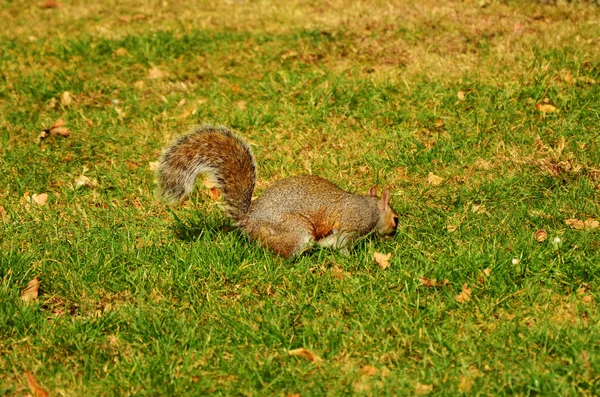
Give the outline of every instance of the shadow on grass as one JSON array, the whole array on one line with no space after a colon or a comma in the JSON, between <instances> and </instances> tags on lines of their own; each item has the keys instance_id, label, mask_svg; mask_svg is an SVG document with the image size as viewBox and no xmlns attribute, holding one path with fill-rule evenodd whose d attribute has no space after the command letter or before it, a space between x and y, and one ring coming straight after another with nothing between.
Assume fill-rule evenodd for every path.
<instances>
[{"instance_id":1,"label":"shadow on grass","mask_svg":"<svg viewBox=\"0 0 600 397\"><path fill-rule=\"evenodd\" d=\"M205 217L198 213L192 213L184 218L171 211L174 221L172 228L177 238L181 240L190 242L195 241L204 236L213 236L222 233L234 232L241 233L225 220L211 217Z\"/></svg>"}]
</instances>

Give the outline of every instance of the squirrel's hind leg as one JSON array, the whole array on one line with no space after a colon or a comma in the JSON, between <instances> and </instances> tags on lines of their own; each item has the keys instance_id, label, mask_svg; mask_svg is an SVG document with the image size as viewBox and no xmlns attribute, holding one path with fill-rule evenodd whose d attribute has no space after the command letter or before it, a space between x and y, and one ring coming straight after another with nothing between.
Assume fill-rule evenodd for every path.
<instances>
[{"instance_id":1,"label":"squirrel's hind leg","mask_svg":"<svg viewBox=\"0 0 600 397\"><path fill-rule=\"evenodd\" d=\"M286 258L298 256L303 252L312 247L314 243L314 238L309 228L305 228L297 224L293 225L296 227L285 226L281 224L273 223L263 223L258 227L256 227L249 231L250 239L257 240L265 247Z\"/></svg>"}]
</instances>

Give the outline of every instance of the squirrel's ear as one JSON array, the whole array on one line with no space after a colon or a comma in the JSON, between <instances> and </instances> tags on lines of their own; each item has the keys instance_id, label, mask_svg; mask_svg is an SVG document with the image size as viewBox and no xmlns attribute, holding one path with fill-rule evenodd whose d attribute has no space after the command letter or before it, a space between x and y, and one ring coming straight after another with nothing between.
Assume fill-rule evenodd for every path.
<instances>
[{"instance_id":1,"label":"squirrel's ear","mask_svg":"<svg viewBox=\"0 0 600 397\"><path fill-rule=\"evenodd\" d=\"M377 197L377 186L375 185L369 189L368 195L373 197Z\"/></svg>"},{"instance_id":2,"label":"squirrel's ear","mask_svg":"<svg viewBox=\"0 0 600 397\"><path fill-rule=\"evenodd\" d=\"M385 189L383 193L382 197L379 203L380 209L382 210L386 209L389 205L390 199L390 193L388 189Z\"/></svg>"}]
</instances>

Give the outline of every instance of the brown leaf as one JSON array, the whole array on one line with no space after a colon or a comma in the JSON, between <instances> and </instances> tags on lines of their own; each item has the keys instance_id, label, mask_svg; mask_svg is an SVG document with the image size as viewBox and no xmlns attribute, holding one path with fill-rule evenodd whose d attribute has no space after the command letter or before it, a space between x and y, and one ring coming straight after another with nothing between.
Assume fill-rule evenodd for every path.
<instances>
[{"instance_id":1,"label":"brown leaf","mask_svg":"<svg viewBox=\"0 0 600 397\"><path fill-rule=\"evenodd\" d=\"M463 284L461 293L458 294L455 298L458 302L463 303L465 303L471 300L472 289L470 289L467 283Z\"/></svg>"},{"instance_id":2,"label":"brown leaf","mask_svg":"<svg viewBox=\"0 0 600 397\"><path fill-rule=\"evenodd\" d=\"M245 110L246 108L246 101L243 101L243 100L235 103L236 107L240 110Z\"/></svg>"},{"instance_id":3,"label":"brown leaf","mask_svg":"<svg viewBox=\"0 0 600 397\"><path fill-rule=\"evenodd\" d=\"M439 128L439 127L443 127L444 125L445 124L443 119L439 118L436 121L435 125Z\"/></svg>"},{"instance_id":4,"label":"brown leaf","mask_svg":"<svg viewBox=\"0 0 600 397\"><path fill-rule=\"evenodd\" d=\"M37 194L33 194L31 197L31 200L37 204L41 206L44 206L46 203L48 198L48 194L46 193L42 193L38 195Z\"/></svg>"},{"instance_id":5,"label":"brown leaf","mask_svg":"<svg viewBox=\"0 0 600 397\"><path fill-rule=\"evenodd\" d=\"M365 375L371 376L375 376L377 372L377 370L374 366L368 365L364 365L366 366L361 367L361 373Z\"/></svg>"},{"instance_id":6,"label":"brown leaf","mask_svg":"<svg viewBox=\"0 0 600 397\"><path fill-rule=\"evenodd\" d=\"M543 104L535 104L536 109L541 112L544 113L550 113L558 111L558 109L554 106L550 104L545 103Z\"/></svg>"},{"instance_id":7,"label":"brown leaf","mask_svg":"<svg viewBox=\"0 0 600 397\"><path fill-rule=\"evenodd\" d=\"M460 379L459 387L458 388L461 393L465 393L470 391L475 382L475 378L474 380L473 377L469 376L461 376Z\"/></svg>"},{"instance_id":8,"label":"brown leaf","mask_svg":"<svg viewBox=\"0 0 600 397\"><path fill-rule=\"evenodd\" d=\"M65 121L63 119L59 118L54 122L50 128L50 130L62 127L65 125Z\"/></svg>"},{"instance_id":9,"label":"brown leaf","mask_svg":"<svg viewBox=\"0 0 600 397\"><path fill-rule=\"evenodd\" d=\"M57 128L52 128L50 131L51 134L54 134L59 135L65 137L69 137L71 134L70 130L65 127L59 127Z\"/></svg>"},{"instance_id":10,"label":"brown leaf","mask_svg":"<svg viewBox=\"0 0 600 397\"><path fill-rule=\"evenodd\" d=\"M541 243L542 242L546 241L548 237L548 233L543 229L542 229L535 231L534 236L535 240Z\"/></svg>"},{"instance_id":11,"label":"brown leaf","mask_svg":"<svg viewBox=\"0 0 600 397\"><path fill-rule=\"evenodd\" d=\"M592 303L594 299L592 295L591 294L587 294L583 296L581 300L585 303Z\"/></svg>"},{"instance_id":12,"label":"brown leaf","mask_svg":"<svg viewBox=\"0 0 600 397\"><path fill-rule=\"evenodd\" d=\"M161 79L165 77L167 75L166 74L155 66L151 66L153 67L149 69L147 78L148 77L150 79Z\"/></svg>"},{"instance_id":13,"label":"brown leaf","mask_svg":"<svg viewBox=\"0 0 600 397\"><path fill-rule=\"evenodd\" d=\"M437 186L441 184L443 182L444 178L436 175L431 172L430 172L426 180L427 183L433 186Z\"/></svg>"},{"instance_id":14,"label":"brown leaf","mask_svg":"<svg viewBox=\"0 0 600 397\"><path fill-rule=\"evenodd\" d=\"M4 206L0 205L0 219L2 219L6 217L7 217L7 212Z\"/></svg>"},{"instance_id":15,"label":"brown leaf","mask_svg":"<svg viewBox=\"0 0 600 397\"><path fill-rule=\"evenodd\" d=\"M129 54L127 50L123 47L121 47L119 48L113 52L113 55L117 57L121 57L125 56Z\"/></svg>"},{"instance_id":16,"label":"brown leaf","mask_svg":"<svg viewBox=\"0 0 600 397\"><path fill-rule=\"evenodd\" d=\"M293 356L300 357L304 358L316 364L317 364L323 360L312 352L304 348L296 348L298 349L293 349L288 351L288 354Z\"/></svg>"},{"instance_id":17,"label":"brown leaf","mask_svg":"<svg viewBox=\"0 0 600 397\"><path fill-rule=\"evenodd\" d=\"M36 276L28 284L27 288L22 292L21 298L25 304L28 304L37 299L38 295L39 287L40 283Z\"/></svg>"},{"instance_id":18,"label":"brown leaf","mask_svg":"<svg viewBox=\"0 0 600 397\"><path fill-rule=\"evenodd\" d=\"M221 196L221 191L218 189L214 187L211 187L209 190L209 195L212 201L214 202L218 201Z\"/></svg>"},{"instance_id":19,"label":"brown leaf","mask_svg":"<svg viewBox=\"0 0 600 397\"><path fill-rule=\"evenodd\" d=\"M491 273L491 269L490 268L486 268L483 270L483 274L487 277L490 277Z\"/></svg>"},{"instance_id":20,"label":"brown leaf","mask_svg":"<svg viewBox=\"0 0 600 397\"><path fill-rule=\"evenodd\" d=\"M419 281L421 282L423 286L430 287L441 287L449 285L450 283L448 279L446 279L438 281L435 279L430 279L423 277L418 277Z\"/></svg>"},{"instance_id":21,"label":"brown leaf","mask_svg":"<svg viewBox=\"0 0 600 397\"><path fill-rule=\"evenodd\" d=\"M66 91L62 93L60 103L61 101L61 105L65 107L69 106L72 104L73 100L69 92L67 91Z\"/></svg>"},{"instance_id":22,"label":"brown leaf","mask_svg":"<svg viewBox=\"0 0 600 397\"><path fill-rule=\"evenodd\" d=\"M25 373L27 377L27 381L28 385L33 397L48 397L48 393L38 385L35 379L31 373L30 371L25 372Z\"/></svg>"},{"instance_id":23,"label":"brown leaf","mask_svg":"<svg viewBox=\"0 0 600 397\"><path fill-rule=\"evenodd\" d=\"M62 4L54 0L46 0L41 3L38 4L38 7L44 9L46 9L59 8Z\"/></svg>"},{"instance_id":24,"label":"brown leaf","mask_svg":"<svg viewBox=\"0 0 600 397\"><path fill-rule=\"evenodd\" d=\"M574 80L573 79L571 71L567 71L563 77L563 78L566 83L570 83Z\"/></svg>"},{"instance_id":25,"label":"brown leaf","mask_svg":"<svg viewBox=\"0 0 600 397\"><path fill-rule=\"evenodd\" d=\"M448 224L446 227L448 233L452 233L458 229L459 225L453 224Z\"/></svg>"},{"instance_id":26,"label":"brown leaf","mask_svg":"<svg viewBox=\"0 0 600 397\"><path fill-rule=\"evenodd\" d=\"M462 101L465 100L466 96L466 93L465 92L461 90L462 91L458 91L457 94L456 93L458 99Z\"/></svg>"},{"instance_id":27,"label":"brown leaf","mask_svg":"<svg viewBox=\"0 0 600 397\"><path fill-rule=\"evenodd\" d=\"M580 230L585 229L595 229L599 227L600 223L596 220L592 218L588 218L588 219L584 221L574 218L570 219L565 220L565 224L569 226L574 229Z\"/></svg>"},{"instance_id":28,"label":"brown leaf","mask_svg":"<svg viewBox=\"0 0 600 397\"><path fill-rule=\"evenodd\" d=\"M383 254L378 252L374 252L374 258L381 268L381 269L385 269L391 266L390 265L389 259L390 259L392 254L391 253L387 254Z\"/></svg>"},{"instance_id":29,"label":"brown leaf","mask_svg":"<svg viewBox=\"0 0 600 397\"><path fill-rule=\"evenodd\" d=\"M417 382L415 385L415 393L418 395L423 395L431 393L433 390L433 385L421 384Z\"/></svg>"}]
</instances>

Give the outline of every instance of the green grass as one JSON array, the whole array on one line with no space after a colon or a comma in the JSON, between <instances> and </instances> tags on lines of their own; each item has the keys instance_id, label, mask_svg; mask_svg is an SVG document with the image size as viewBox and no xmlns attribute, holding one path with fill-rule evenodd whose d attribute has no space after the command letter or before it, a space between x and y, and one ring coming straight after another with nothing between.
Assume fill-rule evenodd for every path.
<instances>
[{"instance_id":1,"label":"green grass","mask_svg":"<svg viewBox=\"0 0 600 397\"><path fill-rule=\"evenodd\" d=\"M0 394L28 395L27 370L50 395L418 395L597 395L600 391L599 298L600 229L575 230L564 223L568 219L600 219L600 63L598 7L587 3L549 5L515 2L446 2L360 3L300 1L285 9L274 2L175 3L104 3L93 6L67 0L57 9L44 9L19 1L0 5L4 26L0 37ZM185 205L169 209L155 200L152 164L170 139L201 122L229 125L251 142L258 161L258 194L275 179L303 173L321 174L349 191L365 193L372 184L391 187L393 204L401 216L398 234L392 239L364 238L347 257L328 250L316 250L294 261L283 260L252 243L231 226L200 185ZM63 118L73 135L36 138L58 118ZM39 299L26 306L19 297L34 276L41 281ZM373 259L373 252L392 252L391 267L382 271ZM323 359L319 364L287 353L302 346ZM418 277L449 279L450 286L432 288L423 286ZM472 289L471 301L462 303L455 299L465 283ZM76 188L76 179L83 174L99 185ZM31 201L31 194L48 193L45 207ZM543 114L534 105L550 103L559 111ZM445 179L437 186L426 182L430 172ZM549 238L540 244L532 235L543 228ZM164 72L163 78L149 79L152 66ZM60 103L66 90L74 100L69 106Z\"/></svg>"}]
</instances>

